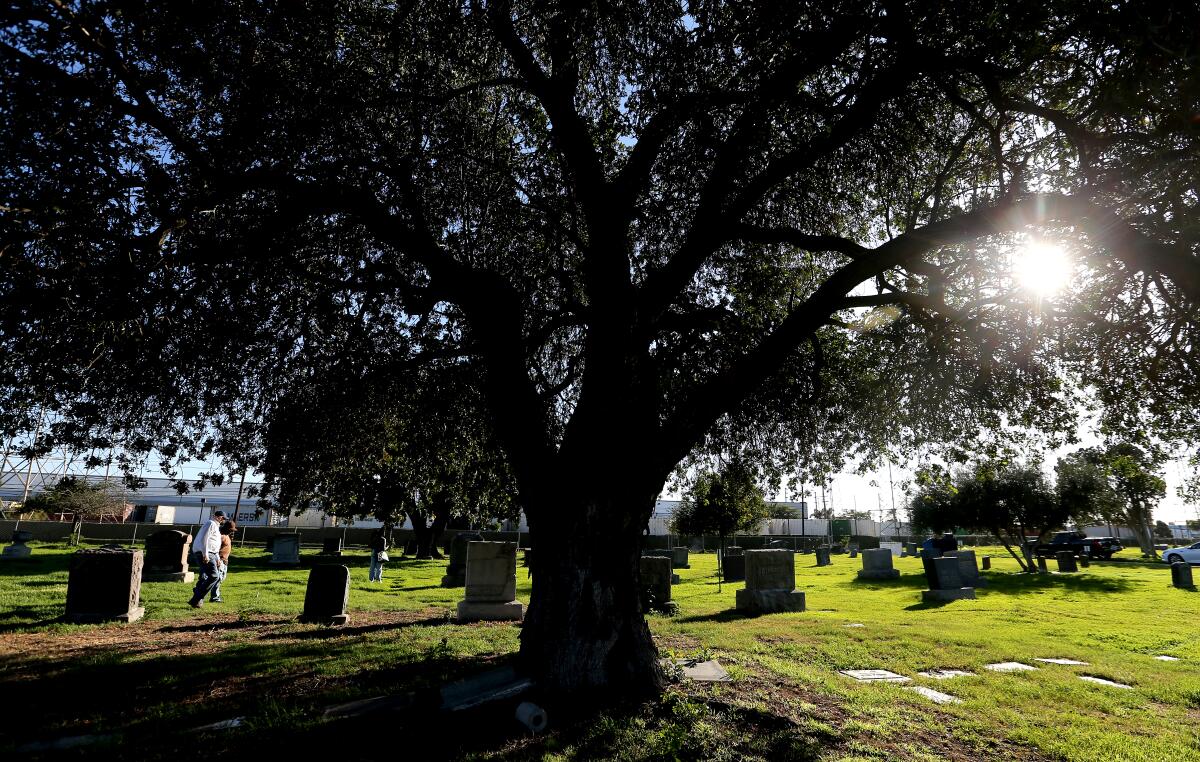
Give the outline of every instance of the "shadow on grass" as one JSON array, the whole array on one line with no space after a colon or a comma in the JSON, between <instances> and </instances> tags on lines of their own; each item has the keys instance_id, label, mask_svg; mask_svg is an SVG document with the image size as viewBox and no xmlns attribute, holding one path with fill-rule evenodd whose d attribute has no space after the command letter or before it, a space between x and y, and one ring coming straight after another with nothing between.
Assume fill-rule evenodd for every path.
<instances>
[{"instance_id":1,"label":"shadow on grass","mask_svg":"<svg viewBox=\"0 0 1200 762\"><path fill-rule=\"evenodd\" d=\"M673 617L674 621L682 623L705 622L731 622L757 618L758 617L740 612L735 609L728 609L721 611L709 614ZM761 616L768 616L768 614L758 615Z\"/></svg>"},{"instance_id":2,"label":"shadow on grass","mask_svg":"<svg viewBox=\"0 0 1200 762\"><path fill-rule=\"evenodd\" d=\"M425 585L423 586L415 586L411 587L395 586L391 588L390 592L405 592L444 589L439 585Z\"/></svg>"},{"instance_id":3,"label":"shadow on grass","mask_svg":"<svg viewBox=\"0 0 1200 762\"><path fill-rule=\"evenodd\" d=\"M1000 574L987 574L985 578L989 584L987 591L995 593L1022 593L1034 590L1046 590L1057 588L1079 593L1117 593L1132 589L1133 585L1125 579L1093 576L1084 571L1079 573L1053 574L1034 574L1022 573Z\"/></svg>"},{"instance_id":4,"label":"shadow on grass","mask_svg":"<svg viewBox=\"0 0 1200 762\"><path fill-rule=\"evenodd\" d=\"M234 630L282 624L287 622L287 619L276 618L274 619L241 619L234 621L225 622L197 623L184 625L164 626L159 629L164 632L203 632L217 630Z\"/></svg>"},{"instance_id":5,"label":"shadow on grass","mask_svg":"<svg viewBox=\"0 0 1200 762\"><path fill-rule=\"evenodd\" d=\"M264 635L262 639L266 641L279 640L325 640L343 637L351 637L364 635L369 633L387 631L397 632L410 627L430 627L450 624L453 622L445 617L429 617L421 620L381 623L357 626L329 627L323 627L295 632L272 633Z\"/></svg>"}]
</instances>

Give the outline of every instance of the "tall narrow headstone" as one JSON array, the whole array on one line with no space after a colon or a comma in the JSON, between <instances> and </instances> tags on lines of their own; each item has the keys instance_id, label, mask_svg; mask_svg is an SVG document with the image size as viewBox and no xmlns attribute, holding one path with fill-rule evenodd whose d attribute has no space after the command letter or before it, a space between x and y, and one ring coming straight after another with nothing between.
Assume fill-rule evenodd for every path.
<instances>
[{"instance_id":1,"label":"tall narrow headstone","mask_svg":"<svg viewBox=\"0 0 1200 762\"><path fill-rule=\"evenodd\" d=\"M975 588L964 586L961 574L958 559L954 557L940 557L942 558L925 559L926 576L930 589L922 592L922 598L924 602L940 602L975 598Z\"/></svg>"},{"instance_id":2,"label":"tall narrow headstone","mask_svg":"<svg viewBox=\"0 0 1200 762\"><path fill-rule=\"evenodd\" d=\"M145 542L146 547L142 575L142 582L180 582L189 583L194 580L194 572L189 571L188 560L192 536L186 532L175 530L161 530L148 535Z\"/></svg>"},{"instance_id":3,"label":"tall narrow headstone","mask_svg":"<svg viewBox=\"0 0 1200 762\"><path fill-rule=\"evenodd\" d=\"M671 558L665 556L646 553L639 558L639 565L643 604L646 608L673 614L677 610L677 606L672 599L672 569Z\"/></svg>"},{"instance_id":4,"label":"tall narrow headstone","mask_svg":"<svg viewBox=\"0 0 1200 762\"><path fill-rule=\"evenodd\" d=\"M1194 587L1193 576L1191 565L1187 562L1179 561L1171 564L1172 585L1177 588L1184 589L1190 589Z\"/></svg>"},{"instance_id":5,"label":"tall narrow headstone","mask_svg":"<svg viewBox=\"0 0 1200 762\"><path fill-rule=\"evenodd\" d=\"M520 621L523 617L524 605L515 599L516 569L516 543L477 541L468 543L465 582L465 599L458 604L457 613L459 622L509 620Z\"/></svg>"},{"instance_id":6,"label":"tall narrow headstone","mask_svg":"<svg viewBox=\"0 0 1200 762\"><path fill-rule=\"evenodd\" d=\"M485 540L479 532L459 532L452 539L449 552L450 559L444 576L441 581L441 586L446 588L461 587L465 585L466 575L466 562L469 543Z\"/></svg>"},{"instance_id":7,"label":"tall narrow headstone","mask_svg":"<svg viewBox=\"0 0 1200 762\"><path fill-rule=\"evenodd\" d=\"M795 568L794 555L791 550L771 549L767 550L751 550L746 552L746 587L735 592L736 610L749 614L759 614L779 612L797 612L805 610L805 594L795 590Z\"/></svg>"},{"instance_id":8,"label":"tall narrow headstone","mask_svg":"<svg viewBox=\"0 0 1200 762\"><path fill-rule=\"evenodd\" d=\"M831 564L831 560L830 555L831 551L830 546L827 545L817 546L815 553L816 559L816 566L827 566Z\"/></svg>"},{"instance_id":9,"label":"tall narrow headstone","mask_svg":"<svg viewBox=\"0 0 1200 762\"><path fill-rule=\"evenodd\" d=\"M144 558L142 551L113 546L77 551L70 556L65 620L69 622L96 622L112 620L134 622L144 616L144 609L140 604L140 585Z\"/></svg>"},{"instance_id":10,"label":"tall narrow headstone","mask_svg":"<svg viewBox=\"0 0 1200 762\"><path fill-rule=\"evenodd\" d=\"M991 565L992 557L988 555L984 555L981 560L981 565L983 570L991 570Z\"/></svg>"},{"instance_id":11,"label":"tall narrow headstone","mask_svg":"<svg viewBox=\"0 0 1200 762\"><path fill-rule=\"evenodd\" d=\"M893 568L892 552L887 549L868 549L862 551L862 569L857 572L858 578L868 580L893 579L900 577L900 571Z\"/></svg>"},{"instance_id":12,"label":"tall narrow headstone","mask_svg":"<svg viewBox=\"0 0 1200 762\"><path fill-rule=\"evenodd\" d=\"M323 539L323 548L320 555L339 557L342 555L343 545L342 537L327 537Z\"/></svg>"},{"instance_id":13,"label":"tall narrow headstone","mask_svg":"<svg viewBox=\"0 0 1200 762\"><path fill-rule=\"evenodd\" d=\"M725 581L741 581L745 579L745 557L743 549L737 546L730 546L726 548L722 558L722 565Z\"/></svg>"},{"instance_id":14,"label":"tall narrow headstone","mask_svg":"<svg viewBox=\"0 0 1200 762\"><path fill-rule=\"evenodd\" d=\"M916 557L918 554L918 546L916 542L908 542L905 546L908 556L912 557Z\"/></svg>"},{"instance_id":15,"label":"tall narrow headstone","mask_svg":"<svg viewBox=\"0 0 1200 762\"><path fill-rule=\"evenodd\" d=\"M0 554L0 558L9 560L29 558L31 555L31 550L26 543L32 539L32 532L25 530L16 530L12 533L11 540L12 544L4 548L3 552Z\"/></svg>"},{"instance_id":16,"label":"tall narrow headstone","mask_svg":"<svg viewBox=\"0 0 1200 762\"><path fill-rule=\"evenodd\" d=\"M276 534L272 548L272 556L269 563L276 566L298 566L300 562L300 533Z\"/></svg>"},{"instance_id":17,"label":"tall narrow headstone","mask_svg":"<svg viewBox=\"0 0 1200 762\"><path fill-rule=\"evenodd\" d=\"M1059 573L1072 573L1078 571L1075 554L1069 550L1056 553L1056 559Z\"/></svg>"},{"instance_id":18,"label":"tall narrow headstone","mask_svg":"<svg viewBox=\"0 0 1200 762\"><path fill-rule=\"evenodd\" d=\"M1087 554L1079 556L1078 563L1081 568L1090 568L1090 559Z\"/></svg>"},{"instance_id":19,"label":"tall narrow headstone","mask_svg":"<svg viewBox=\"0 0 1200 762\"><path fill-rule=\"evenodd\" d=\"M312 568L309 575L305 596L303 612L300 617L301 622L338 626L346 624L349 619L347 611L350 585L350 575L348 567L342 565L322 564Z\"/></svg>"}]
</instances>

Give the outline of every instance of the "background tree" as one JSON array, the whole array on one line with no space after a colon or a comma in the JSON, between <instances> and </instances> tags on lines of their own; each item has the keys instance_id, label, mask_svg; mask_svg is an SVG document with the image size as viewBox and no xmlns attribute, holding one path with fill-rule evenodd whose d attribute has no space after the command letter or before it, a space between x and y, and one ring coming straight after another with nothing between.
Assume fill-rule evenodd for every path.
<instances>
[{"instance_id":1,"label":"background tree","mask_svg":"<svg viewBox=\"0 0 1200 762\"><path fill-rule=\"evenodd\" d=\"M769 515L769 508L757 483L756 475L742 462L735 460L729 462L718 472L703 473L698 476L677 507L671 521L672 531L679 534L698 535L718 535L723 557L726 538L731 534L756 530Z\"/></svg>"},{"instance_id":2,"label":"background tree","mask_svg":"<svg viewBox=\"0 0 1200 762\"><path fill-rule=\"evenodd\" d=\"M363 333L412 357L464 355L477 362L491 426L505 452L533 531L562 539L535 554L533 592L521 636L521 662L545 690L598 696L600 688L659 686L658 658L638 603L640 535L673 469L737 452L770 479L797 470L817 483L853 456L869 462L923 445L961 458L1003 420L1053 433L1074 430L1074 388L1103 384L1149 355L1191 356L1199 275L1193 189L1200 183L1194 86L1199 8L1182 4L849 2L845 3L629 2L306 3L17 0L6 6L0 32L0 330L0 404L6 428L26 426L45 405L64 423L52 435L140 452L155 448L206 460L214 451L241 458L272 410ZM1074 280L1049 302L1018 287L1012 263L1031 243L1058 242L1073 256ZM1111 320L1128 325L1126 350L1102 352ZM1195 398L1196 378L1181 371L1166 393Z\"/></svg>"},{"instance_id":3,"label":"background tree","mask_svg":"<svg viewBox=\"0 0 1200 762\"><path fill-rule=\"evenodd\" d=\"M126 504L120 491L110 481L91 483L81 477L65 476L48 489L27 499L21 508L20 513L42 512L48 515L59 514L70 515L72 523L71 536L73 542L77 542L84 520L99 521L106 517L124 518Z\"/></svg>"}]
</instances>

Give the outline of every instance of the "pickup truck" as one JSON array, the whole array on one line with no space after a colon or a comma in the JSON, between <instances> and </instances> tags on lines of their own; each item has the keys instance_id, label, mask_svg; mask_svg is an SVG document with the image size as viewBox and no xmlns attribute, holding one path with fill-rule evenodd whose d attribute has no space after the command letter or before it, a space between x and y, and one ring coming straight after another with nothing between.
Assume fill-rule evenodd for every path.
<instances>
[{"instance_id":1,"label":"pickup truck","mask_svg":"<svg viewBox=\"0 0 1200 762\"><path fill-rule=\"evenodd\" d=\"M1058 532L1052 536L1048 542L1037 545L1034 551L1036 556L1045 556L1050 557L1061 551L1071 551L1077 556L1086 555L1092 558L1103 559L1108 559L1115 553L1121 551L1123 547L1117 538L1109 537L1089 537L1081 532Z\"/></svg>"}]
</instances>

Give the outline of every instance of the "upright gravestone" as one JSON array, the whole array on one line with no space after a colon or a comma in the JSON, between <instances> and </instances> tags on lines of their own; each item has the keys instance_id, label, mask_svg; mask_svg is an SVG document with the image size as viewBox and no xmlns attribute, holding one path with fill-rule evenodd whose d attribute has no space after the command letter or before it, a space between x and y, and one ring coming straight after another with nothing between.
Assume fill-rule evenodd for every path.
<instances>
[{"instance_id":1,"label":"upright gravestone","mask_svg":"<svg viewBox=\"0 0 1200 762\"><path fill-rule=\"evenodd\" d=\"M524 605L515 599L516 563L516 542L497 542L475 541L468 544L465 580L465 599L458 604L457 613L459 622L514 620L519 621L523 619Z\"/></svg>"},{"instance_id":2,"label":"upright gravestone","mask_svg":"<svg viewBox=\"0 0 1200 762\"><path fill-rule=\"evenodd\" d=\"M444 576L441 581L441 586L446 588L461 587L465 585L466 577L466 567L468 547L469 543L483 541L483 536L477 532L460 532L455 535L450 544L449 555L450 559Z\"/></svg>"},{"instance_id":3,"label":"upright gravestone","mask_svg":"<svg viewBox=\"0 0 1200 762\"><path fill-rule=\"evenodd\" d=\"M805 610L805 594L795 590L795 565L793 551L784 549L749 550L745 554L746 587L735 592L736 607L738 611L752 615L779 612L797 612Z\"/></svg>"},{"instance_id":4,"label":"upright gravestone","mask_svg":"<svg viewBox=\"0 0 1200 762\"><path fill-rule=\"evenodd\" d=\"M858 557L860 549L859 545L855 544L849 545L849 557L854 558Z\"/></svg>"},{"instance_id":5,"label":"upright gravestone","mask_svg":"<svg viewBox=\"0 0 1200 762\"><path fill-rule=\"evenodd\" d=\"M665 556L646 553L639 558L639 565L643 604L646 608L673 614L678 609L672 598L672 569L671 558Z\"/></svg>"},{"instance_id":6,"label":"upright gravestone","mask_svg":"<svg viewBox=\"0 0 1200 762\"><path fill-rule=\"evenodd\" d=\"M939 557L941 558L925 559L925 566L927 579L930 589L922 592L922 598L924 602L940 602L975 598L975 588L964 586L962 578L958 559L954 557Z\"/></svg>"},{"instance_id":7,"label":"upright gravestone","mask_svg":"<svg viewBox=\"0 0 1200 762\"><path fill-rule=\"evenodd\" d=\"M745 579L745 557L743 549L738 546L730 546L725 549L722 558L722 566L725 582L741 581Z\"/></svg>"},{"instance_id":8,"label":"upright gravestone","mask_svg":"<svg viewBox=\"0 0 1200 762\"><path fill-rule=\"evenodd\" d=\"M145 543L146 548L144 562L142 569L142 582L192 582L195 576L193 572L189 571L188 560L192 537L189 533L177 530L160 530L147 536Z\"/></svg>"},{"instance_id":9,"label":"upright gravestone","mask_svg":"<svg viewBox=\"0 0 1200 762\"><path fill-rule=\"evenodd\" d=\"M1194 587L1193 576L1191 565L1187 562L1180 561L1171 564L1172 585L1177 588L1190 590Z\"/></svg>"},{"instance_id":10,"label":"upright gravestone","mask_svg":"<svg viewBox=\"0 0 1200 762\"><path fill-rule=\"evenodd\" d=\"M141 550L124 548L117 546L108 546L97 549L81 550L73 553L70 558L65 621L76 623L115 620L129 622L138 621L144 614L144 608L140 604L140 588L144 557Z\"/></svg>"},{"instance_id":11,"label":"upright gravestone","mask_svg":"<svg viewBox=\"0 0 1200 762\"><path fill-rule=\"evenodd\" d=\"M858 571L857 575L859 579L869 580L894 579L900 576L899 570L893 568L892 551L880 547L879 549L868 549L862 551L862 569Z\"/></svg>"},{"instance_id":12,"label":"upright gravestone","mask_svg":"<svg viewBox=\"0 0 1200 762\"><path fill-rule=\"evenodd\" d=\"M989 555L984 555L981 560L981 565L983 570L991 570L991 565L992 557Z\"/></svg>"},{"instance_id":13,"label":"upright gravestone","mask_svg":"<svg viewBox=\"0 0 1200 762\"><path fill-rule=\"evenodd\" d=\"M898 542L880 542L879 548L889 550L893 555L893 557L904 557L904 553L903 544Z\"/></svg>"},{"instance_id":14,"label":"upright gravestone","mask_svg":"<svg viewBox=\"0 0 1200 762\"><path fill-rule=\"evenodd\" d=\"M672 549L672 569L686 569L690 568L689 557L689 548L684 546L677 546Z\"/></svg>"},{"instance_id":15,"label":"upright gravestone","mask_svg":"<svg viewBox=\"0 0 1200 762\"><path fill-rule=\"evenodd\" d=\"M664 557L671 561L672 568L674 568L676 555L673 549L652 549L642 551L642 556L659 557ZM680 584L680 579L679 575L672 573L671 578L672 584Z\"/></svg>"},{"instance_id":16,"label":"upright gravestone","mask_svg":"<svg viewBox=\"0 0 1200 762\"><path fill-rule=\"evenodd\" d=\"M300 535L296 533L275 535L272 547L272 556L269 563L276 566L298 566L300 562Z\"/></svg>"},{"instance_id":17,"label":"upright gravestone","mask_svg":"<svg viewBox=\"0 0 1200 762\"><path fill-rule=\"evenodd\" d=\"M817 546L815 554L816 556L816 566L827 566L831 564L831 560L830 555L831 551L830 546L827 545Z\"/></svg>"},{"instance_id":18,"label":"upright gravestone","mask_svg":"<svg viewBox=\"0 0 1200 762\"><path fill-rule=\"evenodd\" d=\"M1062 551L1056 553L1056 557L1059 573L1072 573L1078 571L1075 554L1070 551Z\"/></svg>"},{"instance_id":19,"label":"upright gravestone","mask_svg":"<svg viewBox=\"0 0 1200 762\"><path fill-rule=\"evenodd\" d=\"M960 573L963 587L969 587L974 588L984 586L985 582L981 577L979 571L974 550L964 550L960 549L953 554L958 560Z\"/></svg>"},{"instance_id":20,"label":"upright gravestone","mask_svg":"<svg viewBox=\"0 0 1200 762\"><path fill-rule=\"evenodd\" d=\"M916 557L918 554L918 546L916 542L907 542L905 546L908 556L912 557Z\"/></svg>"},{"instance_id":21,"label":"upright gravestone","mask_svg":"<svg viewBox=\"0 0 1200 762\"><path fill-rule=\"evenodd\" d=\"M15 530L12 534L11 538L12 544L4 548L0 558L11 560L29 558L31 555L31 550L26 543L32 539L32 532L25 530Z\"/></svg>"},{"instance_id":22,"label":"upright gravestone","mask_svg":"<svg viewBox=\"0 0 1200 762\"><path fill-rule=\"evenodd\" d=\"M341 557L343 549L343 541L341 537L327 537L323 539L323 548L320 554L326 556Z\"/></svg>"},{"instance_id":23,"label":"upright gravestone","mask_svg":"<svg viewBox=\"0 0 1200 762\"><path fill-rule=\"evenodd\" d=\"M347 566L333 564L322 564L311 568L306 590L303 612L300 617L301 622L338 626L346 624L349 619L347 611L350 585L350 574Z\"/></svg>"},{"instance_id":24,"label":"upright gravestone","mask_svg":"<svg viewBox=\"0 0 1200 762\"><path fill-rule=\"evenodd\" d=\"M1087 554L1079 556L1078 563L1081 568L1090 568L1090 559Z\"/></svg>"}]
</instances>

